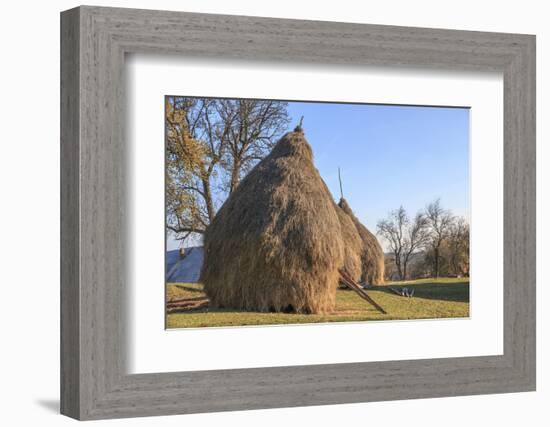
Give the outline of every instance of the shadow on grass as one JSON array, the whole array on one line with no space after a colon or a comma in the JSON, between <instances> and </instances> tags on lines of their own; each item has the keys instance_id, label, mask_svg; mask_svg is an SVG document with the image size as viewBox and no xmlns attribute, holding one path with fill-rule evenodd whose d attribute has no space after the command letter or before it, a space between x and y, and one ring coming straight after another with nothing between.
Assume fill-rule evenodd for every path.
<instances>
[{"instance_id":1,"label":"shadow on grass","mask_svg":"<svg viewBox=\"0 0 550 427\"><path fill-rule=\"evenodd\" d=\"M470 291L469 282L447 283L440 283L436 282L432 283L394 283L387 285L379 286L375 286L370 289L380 291L396 295L389 287L400 290L404 287L414 291L414 297L435 300L458 302L469 302L470 298Z\"/></svg>"}]
</instances>

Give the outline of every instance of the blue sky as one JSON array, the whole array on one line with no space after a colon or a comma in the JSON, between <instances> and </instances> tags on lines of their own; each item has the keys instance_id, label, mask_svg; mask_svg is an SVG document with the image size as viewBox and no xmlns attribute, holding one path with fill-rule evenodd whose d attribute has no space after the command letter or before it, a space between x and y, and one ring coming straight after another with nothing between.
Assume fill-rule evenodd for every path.
<instances>
[{"instance_id":1,"label":"blue sky","mask_svg":"<svg viewBox=\"0 0 550 427\"><path fill-rule=\"evenodd\" d=\"M289 102L289 112L292 118L291 129L304 117L303 126L306 138L313 149L315 165L331 191L335 200L339 200L338 167L341 168L344 195L357 216L374 233L377 221L387 216L388 212L403 205L411 216L439 197L444 208L453 210L454 215L469 216L469 109L457 108L353 104Z\"/></svg>"},{"instance_id":2,"label":"blue sky","mask_svg":"<svg viewBox=\"0 0 550 427\"><path fill-rule=\"evenodd\" d=\"M403 205L412 215L439 196L443 206L451 210L457 215L467 216L469 209L469 108L455 108L352 104L289 103L289 111L295 124L304 115L303 125L306 137L313 149L315 164L336 200L339 198L338 167L341 168L344 195L359 218L369 228L374 232L377 221L385 217L389 211Z\"/></svg>"}]
</instances>

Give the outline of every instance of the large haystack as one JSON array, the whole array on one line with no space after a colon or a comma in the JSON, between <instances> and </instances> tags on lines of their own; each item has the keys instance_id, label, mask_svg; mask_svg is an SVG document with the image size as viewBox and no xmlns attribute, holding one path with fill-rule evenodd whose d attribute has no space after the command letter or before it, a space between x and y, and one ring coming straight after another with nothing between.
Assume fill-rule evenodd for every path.
<instances>
[{"instance_id":1,"label":"large haystack","mask_svg":"<svg viewBox=\"0 0 550 427\"><path fill-rule=\"evenodd\" d=\"M345 199L341 198L338 205L352 220L362 241L361 259L362 267L361 281L371 284L377 285L383 283L384 279L384 270L385 266L384 259L384 253L378 241L374 235L357 219L349 205Z\"/></svg>"},{"instance_id":2,"label":"large haystack","mask_svg":"<svg viewBox=\"0 0 550 427\"><path fill-rule=\"evenodd\" d=\"M344 250L339 219L334 203L313 163L312 151L301 130L286 134L268 155L246 176L220 209L204 236L205 257L201 277L205 290L214 306L257 311L288 311L302 313L321 313L333 310L339 275L338 269L343 265Z\"/></svg>"}]
</instances>

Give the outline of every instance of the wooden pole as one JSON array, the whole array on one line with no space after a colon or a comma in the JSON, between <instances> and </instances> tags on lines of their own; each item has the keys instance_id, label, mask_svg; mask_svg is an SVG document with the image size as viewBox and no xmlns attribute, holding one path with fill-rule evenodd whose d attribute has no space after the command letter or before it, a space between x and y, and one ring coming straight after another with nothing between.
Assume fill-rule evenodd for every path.
<instances>
[{"instance_id":1,"label":"wooden pole","mask_svg":"<svg viewBox=\"0 0 550 427\"><path fill-rule=\"evenodd\" d=\"M345 270L340 270L340 281L349 288L354 291L362 298L374 306L377 310L383 314L387 314L385 310L372 299L362 287L355 282L347 273Z\"/></svg>"},{"instance_id":2,"label":"wooden pole","mask_svg":"<svg viewBox=\"0 0 550 427\"><path fill-rule=\"evenodd\" d=\"M343 193L343 189L342 185L341 174L340 167L338 167L338 174L340 189L341 195L341 199L343 199L344 198Z\"/></svg>"}]
</instances>

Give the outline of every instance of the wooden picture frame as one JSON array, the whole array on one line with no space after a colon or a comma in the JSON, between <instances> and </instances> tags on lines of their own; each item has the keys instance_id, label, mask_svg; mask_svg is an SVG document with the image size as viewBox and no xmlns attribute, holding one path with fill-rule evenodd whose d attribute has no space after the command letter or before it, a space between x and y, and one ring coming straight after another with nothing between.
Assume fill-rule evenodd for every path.
<instances>
[{"instance_id":1,"label":"wooden picture frame","mask_svg":"<svg viewBox=\"0 0 550 427\"><path fill-rule=\"evenodd\" d=\"M277 19L83 6L61 13L61 413L81 420L237 410L526 391L535 389L535 36L525 35ZM125 369L125 290L126 264L125 213L124 54L137 52L304 63L422 67L453 70L487 70L503 72L504 85L504 320L503 355L435 359L128 375Z\"/></svg>"}]
</instances>

